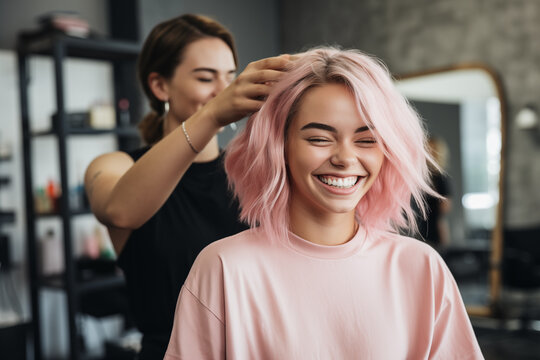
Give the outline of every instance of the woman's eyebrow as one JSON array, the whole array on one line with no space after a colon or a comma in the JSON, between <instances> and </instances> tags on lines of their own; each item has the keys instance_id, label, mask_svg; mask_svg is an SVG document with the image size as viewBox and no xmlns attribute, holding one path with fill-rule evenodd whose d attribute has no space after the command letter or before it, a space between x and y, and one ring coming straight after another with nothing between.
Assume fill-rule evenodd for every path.
<instances>
[{"instance_id":1,"label":"woman's eyebrow","mask_svg":"<svg viewBox=\"0 0 540 360\"><path fill-rule=\"evenodd\" d=\"M371 129L367 126L362 126L364 127L361 127L355 130L355 133L359 133L361 132L368 131Z\"/></svg>"},{"instance_id":2,"label":"woman's eyebrow","mask_svg":"<svg viewBox=\"0 0 540 360\"><path fill-rule=\"evenodd\" d=\"M329 125L320 123L312 122L305 125L300 129L302 130L313 129L317 129L324 130L332 132L337 133L337 129Z\"/></svg>"},{"instance_id":3,"label":"woman's eyebrow","mask_svg":"<svg viewBox=\"0 0 540 360\"><path fill-rule=\"evenodd\" d=\"M305 125L301 128L301 130L312 129L318 129L328 131L335 133L337 133L337 132L336 128L326 124L312 122ZM367 126L363 126L355 130L355 133L359 133L361 132L368 131L371 129Z\"/></svg>"}]
</instances>

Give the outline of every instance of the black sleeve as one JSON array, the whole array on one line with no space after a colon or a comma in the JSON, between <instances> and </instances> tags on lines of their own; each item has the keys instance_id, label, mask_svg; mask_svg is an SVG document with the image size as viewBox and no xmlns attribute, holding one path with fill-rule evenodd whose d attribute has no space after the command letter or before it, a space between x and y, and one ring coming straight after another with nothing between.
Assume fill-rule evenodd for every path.
<instances>
[{"instance_id":1,"label":"black sleeve","mask_svg":"<svg viewBox=\"0 0 540 360\"><path fill-rule=\"evenodd\" d=\"M436 191L441 195L445 197L450 197L452 193L451 182L451 181L450 177L444 174L437 174L434 176L433 183Z\"/></svg>"}]
</instances>

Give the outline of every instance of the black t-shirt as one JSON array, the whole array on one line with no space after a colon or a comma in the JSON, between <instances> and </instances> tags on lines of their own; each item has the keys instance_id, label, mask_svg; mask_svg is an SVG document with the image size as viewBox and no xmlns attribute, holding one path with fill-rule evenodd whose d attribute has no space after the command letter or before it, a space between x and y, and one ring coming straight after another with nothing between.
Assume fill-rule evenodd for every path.
<instances>
[{"instance_id":1,"label":"black t-shirt","mask_svg":"<svg viewBox=\"0 0 540 360\"><path fill-rule=\"evenodd\" d=\"M238 221L239 209L229 190L223 166L223 153L216 160L205 163L193 163L189 168L168 199L155 215L142 226L132 232L118 259L118 265L124 271L130 302L135 323L143 334L143 352L145 344L158 349L164 355L172 328L177 297L195 259L199 253L205 246L218 239L232 235L248 228ZM136 162L150 147L148 147L129 153Z\"/></svg>"}]
</instances>

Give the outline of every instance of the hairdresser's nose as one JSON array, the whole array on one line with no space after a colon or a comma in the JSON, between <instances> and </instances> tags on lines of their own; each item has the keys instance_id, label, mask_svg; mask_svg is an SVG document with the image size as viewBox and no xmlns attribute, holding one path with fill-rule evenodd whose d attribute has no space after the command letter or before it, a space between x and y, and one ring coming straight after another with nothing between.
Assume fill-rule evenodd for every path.
<instances>
[{"instance_id":1,"label":"hairdresser's nose","mask_svg":"<svg viewBox=\"0 0 540 360\"><path fill-rule=\"evenodd\" d=\"M354 165L358 163L358 157L357 150L354 143L345 142L341 142L336 145L334 151L330 160L331 164L339 168L347 168Z\"/></svg>"}]
</instances>

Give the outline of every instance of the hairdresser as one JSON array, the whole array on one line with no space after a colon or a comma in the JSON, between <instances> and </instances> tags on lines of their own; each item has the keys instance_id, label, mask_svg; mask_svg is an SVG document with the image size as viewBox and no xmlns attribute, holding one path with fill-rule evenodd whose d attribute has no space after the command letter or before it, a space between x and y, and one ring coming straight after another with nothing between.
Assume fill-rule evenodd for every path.
<instances>
[{"instance_id":1,"label":"hairdresser","mask_svg":"<svg viewBox=\"0 0 540 360\"><path fill-rule=\"evenodd\" d=\"M125 275L131 307L136 324L143 334L142 349L138 359L162 359L171 333L178 294L195 258L204 247L215 240L240 232L247 227L239 221L238 206L229 191L222 163L222 153L218 145L217 134L221 128L259 110L272 85L281 75L289 60L284 56L264 59L250 64L236 77L237 55L231 33L215 20L199 15L183 15L158 24L145 41L138 62L138 76L152 110L140 123L139 128L147 146L128 153L119 151L102 155L91 162L85 174L85 186L93 213L108 228L118 259L118 263Z\"/></svg>"}]
</instances>

